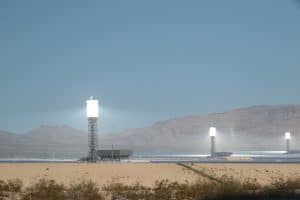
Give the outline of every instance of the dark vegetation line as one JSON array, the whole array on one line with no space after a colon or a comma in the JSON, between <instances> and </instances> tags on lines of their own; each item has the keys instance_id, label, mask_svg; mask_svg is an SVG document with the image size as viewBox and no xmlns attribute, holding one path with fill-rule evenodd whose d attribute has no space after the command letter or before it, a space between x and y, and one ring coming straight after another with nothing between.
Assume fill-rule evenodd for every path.
<instances>
[{"instance_id":1,"label":"dark vegetation line","mask_svg":"<svg viewBox=\"0 0 300 200\"><path fill-rule=\"evenodd\" d=\"M202 170L196 169L186 164L182 163L177 163L179 166L184 167L184 168L189 170L208 179L212 181L214 181L218 183L220 183L223 181L219 179L207 173L206 173Z\"/></svg>"},{"instance_id":2,"label":"dark vegetation line","mask_svg":"<svg viewBox=\"0 0 300 200\"><path fill-rule=\"evenodd\" d=\"M182 183L174 181L164 180L158 180L150 187L142 185L138 183L132 184L126 184L118 182L113 182L100 186L91 181L84 181L67 185L59 183L53 180L46 179L42 179L24 188L22 181L18 179L3 181L0 180L0 200L300 200L300 177L275 179L269 185L263 186L251 179L242 181L224 175L219 181L213 180L206 180L200 179L194 182L186 182Z\"/></svg>"}]
</instances>

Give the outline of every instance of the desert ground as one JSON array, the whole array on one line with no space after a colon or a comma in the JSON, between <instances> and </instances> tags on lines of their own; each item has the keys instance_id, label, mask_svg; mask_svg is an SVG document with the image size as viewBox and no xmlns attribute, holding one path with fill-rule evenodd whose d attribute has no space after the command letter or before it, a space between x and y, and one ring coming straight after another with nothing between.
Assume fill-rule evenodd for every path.
<instances>
[{"instance_id":1,"label":"desert ground","mask_svg":"<svg viewBox=\"0 0 300 200\"><path fill-rule=\"evenodd\" d=\"M272 179L282 177L289 177L300 176L300 164L188 164L189 167L196 170L195 171L176 164L136 163L97 163L93 164L75 163L2 163L0 166L0 179L5 180L18 178L22 180L25 186L33 183L42 178L53 179L61 183L68 184L81 181L82 180L91 180L95 182L100 186L113 181L129 184L139 182L144 185L151 186L157 180L167 179L174 181L182 182L187 181L192 182L200 178L206 179L208 178L196 172L199 171L216 177L220 177L224 175L232 176L238 179L248 179L246 178L257 179L258 183L265 184L269 183Z\"/></svg>"}]
</instances>

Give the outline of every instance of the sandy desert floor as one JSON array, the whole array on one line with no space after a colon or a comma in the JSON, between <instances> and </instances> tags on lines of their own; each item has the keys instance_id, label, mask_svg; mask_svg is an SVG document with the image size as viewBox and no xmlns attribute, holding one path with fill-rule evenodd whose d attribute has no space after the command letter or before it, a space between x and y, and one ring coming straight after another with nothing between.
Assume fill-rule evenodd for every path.
<instances>
[{"instance_id":1,"label":"sandy desert floor","mask_svg":"<svg viewBox=\"0 0 300 200\"><path fill-rule=\"evenodd\" d=\"M0 179L3 180L18 178L22 180L25 186L33 183L41 178L55 179L57 181L66 184L77 182L84 180L92 180L99 185L102 185L114 181L121 182L129 184L139 182L144 185L151 186L157 180L168 179L172 181L176 181L183 182L187 180L191 182L204 177L188 169L176 164L133 163L100 163L94 164L72 163L46 163L40 164L24 163L20 164L12 163L2 163L0 166ZM268 184L273 178L284 177L300 176L300 164L194 164L189 166L195 169L214 176L216 177L220 177L224 175L232 176L238 179L255 178L262 184Z\"/></svg>"},{"instance_id":2,"label":"sandy desert floor","mask_svg":"<svg viewBox=\"0 0 300 200\"><path fill-rule=\"evenodd\" d=\"M265 185L271 182L275 179L282 178L296 177L300 177L300 164L196 164L192 166L192 167L201 171L205 171L206 173L218 178L225 176L233 177L239 180L252 179L256 179L260 184Z\"/></svg>"}]
</instances>

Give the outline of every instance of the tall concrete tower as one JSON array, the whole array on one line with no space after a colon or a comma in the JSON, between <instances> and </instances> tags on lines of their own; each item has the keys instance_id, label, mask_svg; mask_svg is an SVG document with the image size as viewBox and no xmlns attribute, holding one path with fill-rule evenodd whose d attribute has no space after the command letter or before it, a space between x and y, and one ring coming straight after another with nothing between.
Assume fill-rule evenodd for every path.
<instances>
[{"instance_id":1,"label":"tall concrete tower","mask_svg":"<svg viewBox=\"0 0 300 200\"><path fill-rule=\"evenodd\" d=\"M291 133L290 132L286 132L285 134L286 144L286 149L287 153L290 153L290 145Z\"/></svg>"},{"instance_id":2,"label":"tall concrete tower","mask_svg":"<svg viewBox=\"0 0 300 200\"><path fill-rule=\"evenodd\" d=\"M211 143L211 156L214 157L215 155L216 148L215 145L216 129L215 127L210 127L209 132Z\"/></svg>"},{"instance_id":3,"label":"tall concrete tower","mask_svg":"<svg viewBox=\"0 0 300 200\"><path fill-rule=\"evenodd\" d=\"M99 109L98 99L93 99L93 97L90 97L90 99L86 101L87 105L87 109L88 127L88 140L89 148L88 161L92 162L96 162L98 158L97 152L98 148L98 127Z\"/></svg>"}]
</instances>

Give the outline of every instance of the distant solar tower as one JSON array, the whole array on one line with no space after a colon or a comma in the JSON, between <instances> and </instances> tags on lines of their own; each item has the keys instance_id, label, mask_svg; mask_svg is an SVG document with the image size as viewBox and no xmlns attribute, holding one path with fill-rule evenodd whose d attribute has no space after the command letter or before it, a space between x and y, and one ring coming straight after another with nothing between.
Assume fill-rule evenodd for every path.
<instances>
[{"instance_id":1,"label":"distant solar tower","mask_svg":"<svg viewBox=\"0 0 300 200\"><path fill-rule=\"evenodd\" d=\"M99 116L99 106L98 101L97 99L93 99L93 97L90 97L90 99L86 101L87 105L87 109L88 127L88 136L89 150L88 161L92 162L96 162L98 159L97 153L98 147L98 128L97 123Z\"/></svg>"},{"instance_id":2,"label":"distant solar tower","mask_svg":"<svg viewBox=\"0 0 300 200\"><path fill-rule=\"evenodd\" d=\"M290 145L291 133L290 132L286 132L285 134L286 144L286 150L288 154L290 151Z\"/></svg>"},{"instance_id":3,"label":"distant solar tower","mask_svg":"<svg viewBox=\"0 0 300 200\"><path fill-rule=\"evenodd\" d=\"M216 132L216 128L214 127L210 127L209 131L211 142L211 156L214 157L215 155L215 149L216 151L215 146L215 142Z\"/></svg>"}]
</instances>

